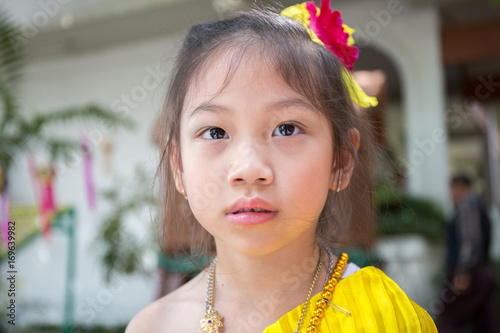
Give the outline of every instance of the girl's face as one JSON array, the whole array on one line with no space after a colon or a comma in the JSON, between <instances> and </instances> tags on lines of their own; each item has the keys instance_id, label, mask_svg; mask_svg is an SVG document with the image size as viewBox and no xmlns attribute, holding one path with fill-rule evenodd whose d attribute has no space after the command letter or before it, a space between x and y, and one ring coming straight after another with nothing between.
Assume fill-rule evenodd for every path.
<instances>
[{"instance_id":1,"label":"girl's face","mask_svg":"<svg viewBox=\"0 0 500 333\"><path fill-rule=\"evenodd\" d=\"M290 88L273 69L265 65L259 57L247 56L235 71L234 75L223 90L219 92L225 81L230 60L225 56L212 63L189 88L181 119L180 135L181 139L181 164L176 179L177 189L181 192L185 188L193 214L206 230L215 237L218 249L225 247L245 254L263 254L272 252L284 247L310 245L314 242L317 220L324 206L330 186L335 187L332 169L333 153L332 137L327 119L302 96ZM275 213L248 213L235 218L233 213L237 200L258 198L267 202L266 207ZM251 215L264 214L252 219Z\"/></svg>"}]
</instances>

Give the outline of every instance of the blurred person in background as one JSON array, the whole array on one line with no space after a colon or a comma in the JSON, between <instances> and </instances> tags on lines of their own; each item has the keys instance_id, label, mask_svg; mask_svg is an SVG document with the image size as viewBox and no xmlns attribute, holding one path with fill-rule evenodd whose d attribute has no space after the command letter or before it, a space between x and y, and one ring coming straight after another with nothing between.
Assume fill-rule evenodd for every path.
<instances>
[{"instance_id":1,"label":"blurred person in background","mask_svg":"<svg viewBox=\"0 0 500 333\"><path fill-rule=\"evenodd\" d=\"M471 181L469 177L463 174L454 176L450 182L450 189L455 208L455 212L448 226L447 282L440 295L444 306L436 321L440 332L460 332L464 329L472 326L474 332L499 332L495 316L495 286L494 271L490 262L489 253L491 223L485 205L479 196L472 191Z\"/></svg>"}]
</instances>

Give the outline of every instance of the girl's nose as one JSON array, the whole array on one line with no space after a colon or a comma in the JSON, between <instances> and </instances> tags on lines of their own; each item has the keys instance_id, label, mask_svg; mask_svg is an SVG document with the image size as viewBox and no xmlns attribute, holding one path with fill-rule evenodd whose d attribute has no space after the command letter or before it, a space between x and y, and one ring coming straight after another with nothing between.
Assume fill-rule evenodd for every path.
<instances>
[{"instance_id":1,"label":"girl's nose","mask_svg":"<svg viewBox=\"0 0 500 333\"><path fill-rule=\"evenodd\" d=\"M231 185L267 185L273 182L273 171L270 162L270 155L268 147L264 144L260 144L253 141L246 141L239 145L230 158L230 169L228 177Z\"/></svg>"}]
</instances>

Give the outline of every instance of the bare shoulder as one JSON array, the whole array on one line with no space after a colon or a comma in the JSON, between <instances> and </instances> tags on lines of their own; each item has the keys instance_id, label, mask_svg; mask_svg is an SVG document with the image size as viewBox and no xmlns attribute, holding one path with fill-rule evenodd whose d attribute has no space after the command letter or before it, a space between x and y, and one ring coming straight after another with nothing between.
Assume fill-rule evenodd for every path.
<instances>
[{"instance_id":1,"label":"bare shoulder","mask_svg":"<svg viewBox=\"0 0 500 333\"><path fill-rule=\"evenodd\" d=\"M204 290L202 281L204 273L201 273L193 279L173 292L155 301L143 309L132 318L127 327L125 333L152 332L199 332L200 328L200 321L204 315Z\"/></svg>"}]
</instances>

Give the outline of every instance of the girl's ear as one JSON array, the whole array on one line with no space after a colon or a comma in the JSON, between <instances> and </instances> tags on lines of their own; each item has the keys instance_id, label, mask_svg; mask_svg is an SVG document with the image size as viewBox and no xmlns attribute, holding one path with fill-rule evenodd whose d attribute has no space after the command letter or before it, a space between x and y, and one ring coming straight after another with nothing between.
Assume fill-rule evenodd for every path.
<instances>
[{"instance_id":1,"label":"girl's ear","mask_svg":"<svg viewBox=\"0 0 500 333\"><path fill-rule=\"evenodd\" d=\"M174 179L175 185L177 190L183 195L184 195L185 191L182 179L182 164L180 160L180 152L177 151L178 148L176 144L174 144L173 143L171 152L169 157L170 165Z\"/></svg>"},{"instance_id":2,"label":"girl's ear","mask_svg":"<svg viewBox=\"0 0 500 333\"><path fill-rule=\"evenodd\" d=\"M340 191L346 188L349 184L354 170L355 164L355 159L353 155L354 151L343 151L339 153L340 155L340 164L337 168L337 160L335 163L334 168L332 174L332 179L330 189L334 191ZM360 141L360 136L359 131L355 128L351 128L348 132L349 139L356 153L359 149Z\"/></svg>"}]
</instances>

